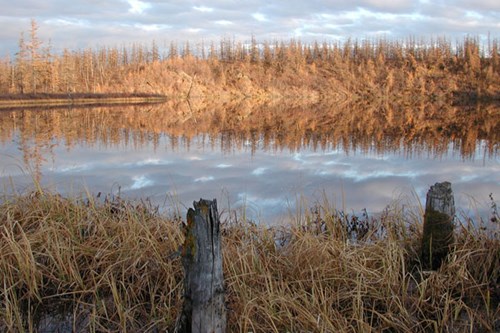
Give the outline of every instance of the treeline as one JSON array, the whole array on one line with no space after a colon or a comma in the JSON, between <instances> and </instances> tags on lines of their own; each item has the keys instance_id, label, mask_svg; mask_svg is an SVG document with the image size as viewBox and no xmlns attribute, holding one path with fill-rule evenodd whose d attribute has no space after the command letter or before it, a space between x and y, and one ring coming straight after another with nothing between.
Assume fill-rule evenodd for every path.
<instances>
[{"instance_id":1,"label":"treeline","mask_svg":"<svg viewBox=\"0 0 500 333\"><path fill-rule=\"evenodd\" d=\"M428 40L411 37L403 40L390 40L382 38L375 40L348 40L342 43L303 43L299 40L259 42L254 38L248 43L225 40L207 45L201 44L193 48L187 41L183 46L173 42L162 51L154 40L150 45L133 45L126 47L102 47L97 49L69 50L56 54L37 37L38 25L33 19L28 38L21 34L18 53L14 59L5 58L0 63L0 94L75 93L152 93L180 97L207 96L250 97L301 96L315 99L328 98L342 99L359 97L364 98L448 99L461 100L500 98L500 67L499 40L491 39L483 47L478 38L466 37L462 41L453 43L445 38Z\"/></svg>"}]
</instances>

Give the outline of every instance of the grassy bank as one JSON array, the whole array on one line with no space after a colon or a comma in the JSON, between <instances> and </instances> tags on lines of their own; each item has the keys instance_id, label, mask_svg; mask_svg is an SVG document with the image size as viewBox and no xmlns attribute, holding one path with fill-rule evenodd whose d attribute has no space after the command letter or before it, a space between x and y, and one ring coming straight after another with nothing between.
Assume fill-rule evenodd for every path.
<instances>
[{"instance_id":1,"label":"grassy bank","mask_svg":"<svg viewBox=\"0 0 500 333\"><path fill-rule=\"evenodd\" d=\"M494 331L500 329L500 237L491 230L462 227L457 228L456 243L448 262L437 272L421 272L418 256L421 233L421 212L405 213L394 204L378 221L369 221L369 227L358 233L358 241L349 241L348 226L354 221L326 207L320 207L321 214L309 217L311 226L291 227L286 233L246 223L225 223L223 230L223 250L230 332L364 332L388 330L394 332L447 332ZM33 193L4 198L0 206L0 271L2 284L0 288L0 331L28 331L40 327L52 327L50 321L55 318L76 330L107 332L150 332L170 330L174 325L182 300L182 267L177 252L183 238L180 218L160 216L147 202L131 203L116 198L68 199L39 189ZM327 231L317 232L318 223Z\"/></svg>"},{"instance_id":2,"label":"grassy bank","mask_svg":"<svg viewBox=\"0 0 500 333\"><path fill-rule=\"evenodd\" d=\"M106 105L129 104L157 103L166 101L166 97L155 94L92 94L88 93L64 94L52 94L44 93L42 94L22 94L0 95L0 109L9 109L39 107L58 107L81 106L97 106Z\"/></svg>"}]
</instances>

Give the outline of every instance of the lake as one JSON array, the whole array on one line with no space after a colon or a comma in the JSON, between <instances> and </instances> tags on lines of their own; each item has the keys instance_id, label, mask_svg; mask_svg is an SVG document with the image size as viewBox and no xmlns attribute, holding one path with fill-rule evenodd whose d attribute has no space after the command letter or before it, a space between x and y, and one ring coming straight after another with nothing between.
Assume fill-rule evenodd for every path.
<instances>
[{"instance_id":1,"label":"lake","mask_svg":"<svg viewBox=\"0 0 500 333\"><path fill-rule=\"evenodd\" d=\"M48 189L72 196L87 192L94 195L111 193L134 199L149 198L164 211L183 215L193 200L218 198L219 211L266 224L286 223L326 200L330 206L357 214L366 209L370 215L377 214L395 202L413 206L424 204L426 191L436 182L451 181L459 214L487 219L491 209L490 193L496 201L500 198L500 162L498 155L500 136L500 110L499 106L395 105L318 105L270 103L256 105L248 101L223 104L200 102L171 101L166 104L43 110L39 109L0 111L0 180L5 192L30 190L35 178Z\"/></svg>"}]
</instances>

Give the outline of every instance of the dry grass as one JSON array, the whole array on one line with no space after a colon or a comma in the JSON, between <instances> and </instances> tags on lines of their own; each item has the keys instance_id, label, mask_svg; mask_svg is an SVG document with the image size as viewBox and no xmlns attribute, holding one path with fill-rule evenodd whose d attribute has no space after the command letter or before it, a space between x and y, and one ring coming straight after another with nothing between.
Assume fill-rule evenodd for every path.
<instances>
[{"instance_id":1,"label":"dry grass","mask_svg":"<svg viewBox=\"0 0 500 333\"><path fill-rule=\"evenodd\" d=\"M419 213L403 214L395 208L372 223L360 241L351 241L345 226L345 217L323 206L322 214L312 220L323 224L327 231L319 232L317 228L298 226L285 230L269 229L247 223L225 223L223 250L230 332L455 332L494 331L500 329L500 237L488 230L464 227L457 231L455 248L447 263L436 272L422 272L418 260L421 225ZM2 279L0 298L0 329L6 332L36 331L41 328L54 330L49 321L59 316L60 328L63 322L67 330L99 332L154 332L172 330L182 299L182 268L176 252L183 240L179 220L167 218L159 214L146 202L134 204L116 198L99 203L97 199L86 200L66 199L39 189L31 194L5 198L0 206L0 272ZM285 241L278 244L277 235L285 236Z\"/></svg>"},{"instance_id":2,"label":"dry grass","mask_svg":"<svg viewBox=\"0 0 500 333\"><path fill-rule=\"evenodd\" d=\"M75 325L83 325L93 331L133 331L142 330L147 331L155 325L168 326L175 318L180 292L181 268L177 261L167 259L168 255L174 252L182 237L179 228L147 210L145 204L135 206L116 200L100 205L89 202L77 202L39 191L27 196L14 198L3 203L1 217L1 251L2 293L1 326L7 331L18 331L39 325L46 311L58 311L64 306L75 319Z\"/></svg>"}]
</instances>

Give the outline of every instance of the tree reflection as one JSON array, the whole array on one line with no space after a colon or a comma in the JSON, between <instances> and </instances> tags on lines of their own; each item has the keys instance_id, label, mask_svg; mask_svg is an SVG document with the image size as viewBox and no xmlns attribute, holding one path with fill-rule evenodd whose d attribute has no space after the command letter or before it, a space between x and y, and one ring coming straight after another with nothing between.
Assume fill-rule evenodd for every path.
<instances>
[{"instance_id":1,"label":"tree reflection","mask_svg":"<svg viewBox=\"0 0 500 333\"><path fill-rule=\"evenodd\" d=\"M33 167L35 174L39 178L41 164L50 156L55 145L64 145L68 150L80 143L92 147L109 147L132 146L138 150L146 144L158 149L162 135L169 138L170 149L190 149L193 138L200 138L204 148L219 149L225 153L248 148L252 153L259 149L275 151L286 149L297 151L306 148L315 150L340 149L347 154L354 152L383 154L388 152L400 153L409 158L418 155L440 156L447 153L451 147L465 159L474 158L479 142L484 148L484 153L488 158L497 156L500 138L500 106L492 104L487 105L457 106L434 104L408 105L383 102L372 105L364 105L360 102L334 105L324 103L312 104L292 102L284 104L281 98L277 103L264 103L255 105L254 101L246 100L222 105L204 100L187 102L174 100L158 105L84 108L68 109L4 111L0 113L0 142L5 145L14 140L23 154L24 162Z\"/></svg>"}]
</instances>

